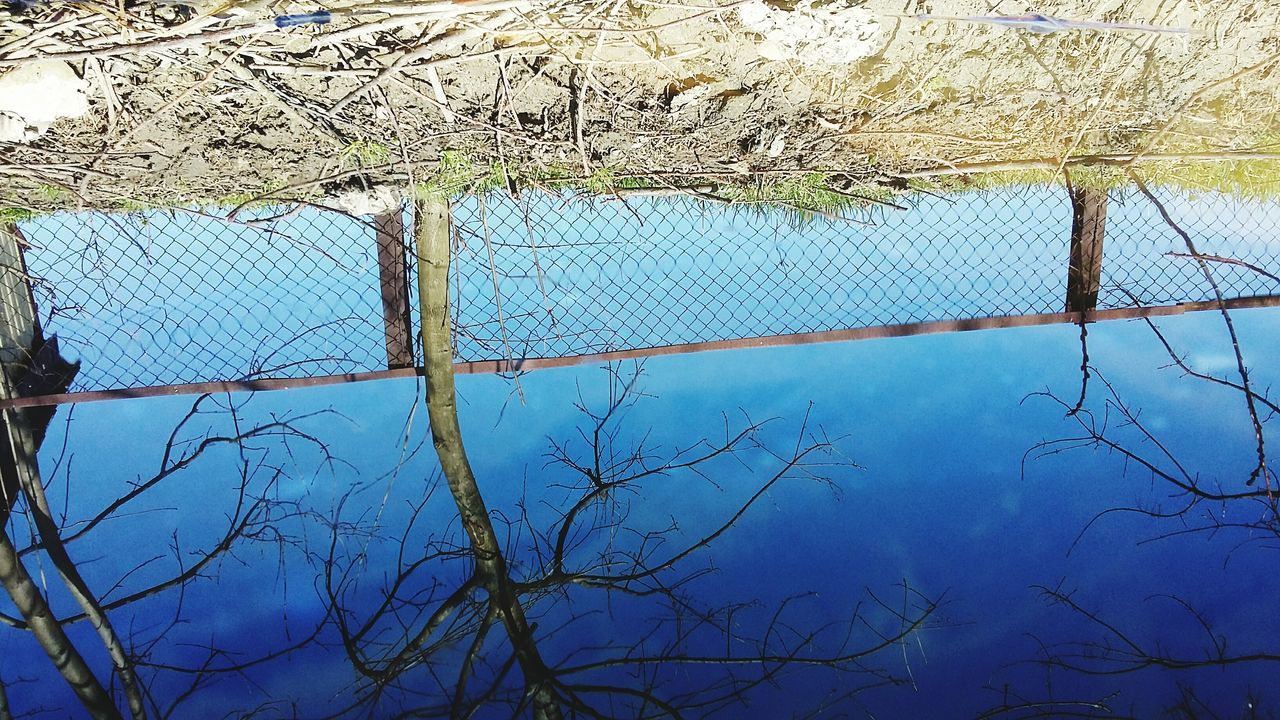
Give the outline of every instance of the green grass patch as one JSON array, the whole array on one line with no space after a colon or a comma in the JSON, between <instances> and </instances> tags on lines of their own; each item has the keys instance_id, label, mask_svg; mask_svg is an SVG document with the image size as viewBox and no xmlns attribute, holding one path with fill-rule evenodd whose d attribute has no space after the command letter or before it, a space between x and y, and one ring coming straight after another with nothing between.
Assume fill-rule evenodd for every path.
<instances>
[{"instance_id":1,"label":"green grass patch","mask_svg":"<svg viewBox=\"0 0 1280 720\"><path fill-rule=\"evenodd\" d=\"M9 208L0 208L0 225L15 224L33 219L43 213L27 208L17 207L11 207Z\"/></svg>"},{"instance_id":2,"label":"green grass patch","mask_svg":"<svg viewBox=\"0 0 1280 720\"><path fill-rule=\"evenodd\" d=\"M1029 170L1004 171L958 176L947 176L913 183L912 187L940 192L959 192L988 191L1021 187L1063 186L1065 182L1063 174L1052 169L1027 169ZM1083 188L1110 190L1124 186L1130 182L1123 169L1112 166L1095 165L1091 166L1072 166L1068 171L1073 185Z\"/></svg>"},{"instance_id":3,"label":"green grass patch","mask_svg":"<svg viewBox=\"0 0 1280 720\"><path fill-rule=\"evenodd\" d=\"M801 223L836 216L854 209L863 209L879 202L892 202L896 195L891 188L876 186L842 187L838 178L822 173L811 173L767 179L762 176L747 180L735 178L729 181L689 180L673 183L671 177L629 173L617 168L606 166L585 177L567 166L506 167L497 162L482 164L465 150L443 150L433 174L416 184L415 193L418 197L456 198L466 194L484 194L507 191L511 186L520 191L529 189L550 192L572 192L603 196L625 194L627 190L670 190L679 197L681 185L699 188L685 196L689 200L730 208L732 212L776 216L793 223Z\"/></svg>"},{"instance_id":4,"label":"green grass patch","mask_svg":"<svg viewBox=\"0 0 1280 720\"><path fill-rule=\"evenodd\" d=\"M1138 175L1149 184L1180 189L1194 196L1201 193L1217 193L1246 200L1263 201L1280 199L1280 160L1238 160L1213 162L1155 162L1144 165L1136 170Z\"/></svg>"},{"instance_id":5,"label":"green grass patch","mask_svg":"<svg viewBox=\"0 0 1280 720\"><path fill-rule=\"evenodd\" d=\"M486 185L492 182L493 169L486 165L481 167L468 152L461 150L446 150L441 152L439 161L434 172L425 180L418 182L413 189L416 196L421 199L434 198L450 199L467 192L475 190L478 185Z\"/></svg>"},{"instance_id":6,"label":"green grass patch","mask_svg":"<svg viewBox=\"0 0 1280 720\"><path fill-rule=\"evenodd\" d=\"M338 151L338 158L343 167L372 167L387 163L391 157L390 147L382 143L365 139L357 139Z\"/></svg>"},{"instance_id":7,"label":"green grass patch","mask_svg":"<svg viewBox=\"0 0 1280 720\"><path fill-rule=\"evenodd\" d=\"M1245 200L1264 201L1280 200L1280 159L1227 161L1163 160L1145 161L1132 167L1134 171L1147 185L1183 192L1193 197L1208 192ZM1030 169L933 178L925 181L913 181L912 187L937 192L960 192L987 191L1023 187L1058 187L1066 184L1062 174L1050 169ZM1083 188L1113 190L1132 185L1127 173L1123 168L1110 165L1077 165L1069 168L1072 185Z\"/></svg>"},{"instance_id":8,"label":"green grass patch","mask_svg":"<svg viewBox=\"0 0 1280 720\"><path fill-rule=\"evenodd\" d=\"M875 186L842 187L841 179L822 173L809 173L802 175L772 179L758 176L755 181L723 184L717 189L715 194L729 201L730 207L750 214L779 216L796 223L805 223L821 218L839 217L851 211L861 210L878 203L893 203L895 195L889 187Z\"/></svg>"}]
</instances>

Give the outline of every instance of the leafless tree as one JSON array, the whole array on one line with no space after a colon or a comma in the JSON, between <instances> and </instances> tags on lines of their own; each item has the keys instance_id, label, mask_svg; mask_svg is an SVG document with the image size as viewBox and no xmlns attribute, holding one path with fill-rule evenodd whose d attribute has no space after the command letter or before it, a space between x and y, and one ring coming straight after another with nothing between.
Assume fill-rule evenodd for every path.
<instances>
[{"instance_id":1,"label":"leafless tree","mask_svg":"<svg viewBox=\"0 0 1280 720\"><path fill-rule=\"evenodd\" d=\"M92 477L64 447L44 480L6 474L0 576L17 612L0 614L0 623L38 639L62 678L92 717L171 717L221 677L252 678L270 663L305 649L339 648L357 678L347 706L333 708L334 716L472 716L493 711L537 717L694 717L739 710L800 672L828 673L835 691L796 702L798 715L840 705L868 688L910 681L889 669L913 635L933 622L938 601L903 583L891 591L864 588L843 599L834 619L815 613L833 607L804 592L762 600L705 593L719 582L712 551L790 486L805 482L839 492L839 476L852 466L835 440L804 417L780 443L778 421L726 417L716 434L670 448L631 435L627 414L641 399L641 370L606 369L607 401L600 406L578 395L582 424L577 437L554 439L523 500L502 508L489 507L472 468L457 416L446 286L449 238L446 232L420 253L433 266L422 272L428 416L441 474L406 508L351 509L376 483L355 483L323 517L299 502L282 500L276 492L301 454L323 466L337 463L320 436L306 430L314 415L294 414L252 422L244 399L202 395L165 439L155 473L120 484L123 493L98 507L85 508L70 485ZM270 650L261 641L237 652L211 636L197 661L171 647L189 641L187 597L235 561L261 561L239 553L255 544L274 544L312 560L327 615ZM230 502L221 508L198 483L182 496L201 507L205 536L197 543L174 534L157 554L155 542L130 542L139 555L113 576L85 571L97 538L133 536L184 477L221 461L234 471L218 473ZM691 497L710 487L724 502L710 508L660 507L658 497ZM56 568L77 605L71 606L28 569L44 563ZM295 698L272 698L247 716L290 716ZM36 443L26 438L22 466L35 470ZM307 529L324 522L328 542L317 546ZM0 709L7 714L13 696L0 684ZM141 607L151 614L143 627L133 624Z\"/></svg>"},{"instance_id":2,"label":"leafless tree","mask_svg":"<svg viewBox=\"0 0 1280 720\"><path fill-rule=\"evenodd\" d=\"M1251 546L1264 553L1275 549L1280 526L1273 489L1249 485L1249 461L1241 465L1234 485L1229 478L1209 481L1177 453L1177 448L1145 424L1140 410L1121 397L1120 391L1094 368L1093 372L1105 391L1102 410L1073 411L1073 405L1050 393L1044 393L1081 432L1038 444L1027 456L1037 458L1092 449L1120 458L1118 474L1125 479L1155 480L1157 488L1168 488L1171 492L1154 494L1150 501L1106 509L1094 515L1071 548L1095 525L1114 515L1135 515L1152 520L1155 530L1142 543L1165 541L1194 534L1228 540L1229 554ZM1152 638L1124 625L1136 608L1091 605L1063 583L1034 588L1046 602L1079 621L1081 637L1055 641L1041 640L1039 632L1031 633L1039 648L1034 662L1052 670L1097 679L1118 678L1145 671L1187 672L1200 669L1279 664L1280 655L1262 635L1232 640L1215 630L1211 617L1178 595L1153 589L1143 608L1152 611L1174 610L1199 632L1188 643L1169 644L1165 638ZM1182 684L1177 704L1167 710L1169 718L1264 717L1264 707L1256 697L1244 699L1254 713L1223 715L1207 712L1191 686ZM1007 712L989 717L1038 717L1034 714ZM1229 465L1229 459L1219 458L1213 472ZM1262 393L1256 398L1261 405L1272 402ZM1220 378L1200 377L1220 385ZM1086 714L1079 717L1112 717L1108 715ZM1178 357L1159 333L1173 357Z\"/></svg>"},{"instance_id":3,"label":"leafless tree","mask_svg":"<svg viewBox=\"0 0 1280 720\"><path fill-rule=\"evenodd\" d=\"M564 502L540 508L522 502L514 515L487 507L466 451L457 418L447 288L450 239L443 206L419 206L419 255L429 418L433 443L463 536L424 527L435 484L411 508L395 544L394 567L374 589L367 586L372 563L363 544L349 540L378 532L365 516L350 520L341 502L332 520L329 552L316 558L324 573L323 589L349 661L363 679L353 704L336 714L347 715L362 707L377 715L470 717L488 706L535 718L706 715L748 703L754 690L779 683L803 667L840 673L844 690L831 697L813 699L812 706L840 702L868 687L906 681L875 665L875 656L899 645L927 624L938 603L903 584L901 601L891 602L870 590L837 622L816 622L805 616L806 595L787 597L768 610L748 601L705 606L692 591L716 569L708 552L771 494L796 481L835 485L828 473L851 464L840 456L835 442L803 421L785 451L763 442L764 422L726 420L722 434L663 452L643 439L629 445L621 435L626 413L640 397L640 373L608 368L609 400L602 408L578 399L584 423L573 440L552 441L547 464L534 482L564 494ZM675 506L660 514L643 507L646 495L656 490L731 482L732 503L711 517L693 518Z\"/></svg>"},{"instance_id":4,"label":"leafless tree","mask_svg":"<svg viewBox=\"0 0 1280 720\"><path fill-rule=\"evenodd\" d=\"M1140 408L1086 360L1084 372L1101 383L1103 393L1089 405L1070 402L1051 392L1036 393L1062 409L1074 428L1073 434L1039 443L1029 450L1023 461L1085 450L1101 451L1120 460L1118 474L1125 479L1149 481L1168 492L1153 493L1149 500L1097 512L1080 534L1116 514L1141 516L1156 523L1153 535L1142 542L1155 542L1191 535L1232 539L1229 554L1249 548L1267 552L1280 546L1280 491L1267 454L1270 424L1280 409L1265 389L1259 389L1244 359L1240 338L1218 288L1211 264L1233 264L1274 279L1275 275L1252 265L1201 252L1189 234L1175 222L1165 207L1137 177L1137 186L1184 242L1188 252L1176 254L1196 262L1214 294L1235 361L1234 374L1218 375L1195 368L1154 320L1143 320L1169 359L1166 369L1180 371L1182 381L1230 393L1239 398L1242 418L1254 437L1251 458L1214 457L1212 467L1196 468L1168 438L1145 422ZM1091 606L1060 584L1036 588L1048 603L1066 610L1092 632L1087 638L1041 644L1037 661L1048 667L1085 676L1123 676L1149 670L1177 671L1279 663L1280 652L1255 638L1233 642L1216 630L1210 617L1177 595L1154 592L1145 602L1171 605L1199 630L1200 644L1197 650L1174 649L1163 641L1145 638L1122 624L1123 613ZM1177 704L1168 710L1173 718L1221 718L1204 705L1192 687L1183 684ZM1263 716L1258 699L1247 698L1245 717ZM1203 427L1206 444L1216 432L1232 433L1239 427Z\"/></svg>"},{"instance_id":5,"label":"leafless tree","mask_svg":"<svg viewBox=\"0 0 1280 720\"><path fill-rule=\"evenodd\" d=\"M1052 692L1033 695L1020 693L1005 685L1001 690L1000 703L978 714L975 720L1032 720L1066 718L1086 718L1090 720L1138 720L1135 715L1118 711L1112 707L1113 695L1094 700L1066 699L1054 696Z\"/></svg>"},{"instance_id":6,"label":"leafless tree","mask_svg":"<svg viewBox=\"0 0 1280 720\"><path fill-rule=\"evenodd\" d=\"M67 478L63 508L52 503L35 458L53 413L5 409L6 437L12 438L12 451L4 464L3 503L0 507L0 580L18 614L0 613L0 624L33 636L92 718L120 718L118 689L129 717L169 717L198 688L221 673L240 672L253 662L226 662L225 649L210 649L207 662L191 667L164 662L162 650L168 633L188 620L183 613L183 597L197 581L217 576L221 562L245 542L285 542L279 528L300 510L271 496L273 488L288 471L273 455L301 443L316 449L325 462L333 462L324 444L301 429L311 415L287 416L245 427L237 404L206 395L197 399L166 440L155 474L120 484L126 491L98 508L80 515L80 504L72 502L73 482L106 483L109 479L91 472L73 472L65 442L51 477L62 471ZM145 497L176 481L222 447L234 450L235 481L223 529L211 543L196 546L180 541L176 532L169 538L169 553L153 554L151 542L121 543L142 552L114 581L91 581L81 572L81 560L92 556L95 540L108 533L141 533L147 523L123 519L147 514ZM148 630L121 632L114 620L130 606L172 595L168 621L148 623ZM94 653L69 635L70 626L87 621L111 661L108 681L85 658ZM33 563L42 568L46 561L55 569L79 611L63 609L27 566ZM161 673L189 678L186 690L157 696L149 690ZM196 486L188 495L210 513L218 511L218 495ZM212 425L198 426L212 415L227 421L231 432L217 432ZM14 541L25 536L31 539L25 546Z\"/></svg>"},{"instance_id":7,"label":"leafless tree","mask_svg":"<svg viewBox=\"0 0 1280 720\"><path fill-rule=\"evenodd\" d=\"M1246 695L1238 712L1232 713L1215 708L1199 696L1194 689L1185 685L1179 685L1177 702L1169 708L1168 713L1171 720L1274 720L1279 716L1276 711L1268 709L1262 695L1256 691L1250 690Z\"/></svg>"}]
</instances>

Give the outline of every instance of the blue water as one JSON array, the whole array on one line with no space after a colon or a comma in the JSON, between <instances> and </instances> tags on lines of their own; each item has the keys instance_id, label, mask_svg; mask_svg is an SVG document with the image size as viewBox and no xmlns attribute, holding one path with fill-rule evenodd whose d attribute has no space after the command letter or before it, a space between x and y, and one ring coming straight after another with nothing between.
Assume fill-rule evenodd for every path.
<instances>
[{"instance_id":1,"label":"blue water","mask_svg":"<svg viewBox=\"0 0 1280 720\"><path fill-rule=\"evenodd\" d=\"M554 669L611 656L830 654L874 646L931 602L940 603L919 629L840 669L791 663L657 664L642 674L616 669L562 678L601 717L645 715L633 694L606 694L595 685L646 688L690 717L802 717L816 706L832 717L971 718L1000 705L1059 703L1047 716L1160 717L1188 691L1220 717L1242 717L1251 688L1265 709L1276 709L1274 662L1096 676L1037 663L1048 655L1063 661L1083 643L1121 642L1077 611L1047 602L1036 586L1058 588L1145 650L1201 660L1220 636L1229 655L1277 651L1275 535L1256 528L1177 534L1210 521L1246 522L1265 517L1265 506L1250 500L1198 504L1178 518L1151 518L1110 508L1185 508L1186 496L1118 452L1078 446L1040 458L1036 444L1079 435L1080 425L1040 392L1051 391L1071 406L1081 390L1079 328L1069 325L657 358L645 364L629 408L605 436L616 462L648 447L634 467L653 467L680 450L697 454L751 423L767 421L739 453L621 487L583 515L597 523L620 522L617 531L569 534L571 568L587 568L605 552L640 553L657 565L716 529L773 476L798 446L831 443L809 474L790 473L754 502L722 536L635 589L676 588L671 596L629 594L578 585L523 597L539 652ZM202 569L201 577L110 612L114 625L149 662L140 672L161 709L178 699L197 676L171 667L201 665L216 646L212 668L302 646L241 673L212 676L176 708L174 717L392 717L415 709L448 712L461 660L475 633L447 623L426 644L431 649L374 695L342 646L327 581L350 628L379 617L358 644L358 659L393 655L472 570L455 508L438 476L419 385L410 381L382 382L208 399L175 437L188 444L292 417L305 437L268 434L235 446L218 445L68 546L89 583L107 600L126 596L192 566L215 547L236 511L242 477L248 477L248 495L271 500L273 514ZM548 461L554 444L589 466L592 429L577 405L601 413L611 402L607 372L598 367L533 372L519 378L459 377L460 414L466 445L515 580L537 577L584 477ZM1137 320L1089 326L1091 375L1085 407L1118 444L1172 472L1176 462L1205 485L1240 491L1257 458L1251 425L1240 393L1181 375L1147 325ZM52 505L72 532L135 482L157 473L166 440L193 404L190 397L93 403L59 411L39 457ZM28 634L0 627L0 675L15 713L76 714L76 702ZM1171 344L1195 368L1234 380L1235 359L1219 315L1202 313L1158 321ZM501 626L480 643L467 698L498 688L474 717L523 715L519 668L502 672L511 650ZM1251 310L1233 314L1253 382L1261 391L1276 382L1277 311ZM61 617L75 611L46 557L29 556ZM104 680L110 664L84 622L72 626L72 636ZM376 612L396 574L427 553L436 553L398 588L407 602ZM1170 455L1116 415L1122 400ZM9 530L20 546L30 533L20 514ZM1114 670L1121 666L1085 656L1082 670ZM1209 634L1186 607L1202 612Z\"/></svg>"}]
</instances>

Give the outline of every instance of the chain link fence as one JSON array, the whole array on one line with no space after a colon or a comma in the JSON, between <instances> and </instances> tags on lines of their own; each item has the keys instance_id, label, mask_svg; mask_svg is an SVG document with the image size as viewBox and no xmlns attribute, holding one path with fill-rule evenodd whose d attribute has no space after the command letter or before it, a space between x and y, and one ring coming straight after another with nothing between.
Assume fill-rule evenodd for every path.
<instances>
[{"instance_id":1,"label":"chain link fence","mask_svg":"<svg viewBox=\"0 0 1280 720\"><path fill-rule=\"evenodd\" d=\"M1135 190L1111 191L1107 221L1105 258L1102 265L1099 307L1157 306L1177 303L1214 300L1214 291L1197 262L1189 256L1185 240L1166 222L1150 199ZM1280 295L1280 230L1280 202L1263 202L1235 199L1211 193L1195 197L1154 191L1176 225L1190 236L1198 253L1209 258L1210 269L1225 298Z\"/></svg>"},{"instance_id":2,"label":"chain link fence","mask_svg":"<svg viewBox=\"0 0 1280 720\"><path fill-rule=\"evenodd\" d=\"M603 352L927 322L1064 312L1073 211L1061 188L1023 188L943 197L920 196L904 211L876 207L836 221L756 206L723 207L686 198L527 194L462 198L454 204L455 253L453 290L458 362L570 357ZM379 223L312 206L256 209L233 220L193 210L50 215L19 224L37 313L46 335L58 334L66 355L82 363L72 391L151 387L215 381L331 377L420 364L420 351L396 355L393 338L416 349L416 284L411 233L394 228L394 255L378 248ZM1145 197L1113 191L1108 206L1098 309L1213 300L1214 294L1183 242ZM1280 270L1280 204L1240 202L1215 196L1192 198L1165 193L1160 198L1205 254L1225 259L1211 263L1224 297L1278 295L1277 281L1261 271ZM389 307L388 297L403 297L403 306ZM398 219L412 227L407 207Z\"/></svg>"},{"instance_id":3,"label":"chain link fence","mask_svg":"<svg viewBox=\"0 0 1280 720\"><path fill-rule=\"evenodd\" d=\"M454 217L461 236L458 355L465 360L489 359L506 354L516 357L554 357L658 346L972 317L1060 311L1066 276L1064 265L1072 214L1067 202L1048 193L1024 192L966 196L950 202L929 200L906 212L874 210L840 222L799 218L793 213L724 207L672 199L590 200L539 195L513 202L467 198L455 206ZM496 307L501 298L503 317L474 310ZM500 279L495 295L492 275Z\"/></svg>"},{"instance_id":4,"label":"chain link fence","mask_svg":"<svg viewBox=\"0 0 1280 720\"><path fill-rule=\"evenodd\" d=\"M1063 312L1073 213L1064 188L1021 188L977 194L918 198L906 212L877 208L839 222L747 207L725 208L686 200L656 199L608 200L538 195L518 200L467 198L454 206L454 219L459 233L457 326L459 359L558 357L682 344L915 323ZM1146 198L1116 192L1109 203L1098 310L1213 300L1213 292L1194 260L1169 255L1187 249ZM1235 258L1254 266L1280 269L1280 205L1241 203L1214 196L1195 200L1165 193L1162 199L1200 243L1200 252ZM1232 298L1280 293L1276 281L1242 265L1214 264L1223 295Z\"/></svg>"},{"instance_id":5,"label":"chain link fence","mask_svg":"<svg viewBox=\"0 0 1280 720\"><path fill-rule=\"evenodd\" d=\"M243 215L236 221L186 210L110 214L98 213L58 214L23 223L19 228L30 247L25 253L39 318L46 334L58 334L65 355L82 361L74 389L85 390L155 386L206 381L330 375L386 368L374 232L370 223L333 212L270 208Z\"/></svg>"}]
</instances>

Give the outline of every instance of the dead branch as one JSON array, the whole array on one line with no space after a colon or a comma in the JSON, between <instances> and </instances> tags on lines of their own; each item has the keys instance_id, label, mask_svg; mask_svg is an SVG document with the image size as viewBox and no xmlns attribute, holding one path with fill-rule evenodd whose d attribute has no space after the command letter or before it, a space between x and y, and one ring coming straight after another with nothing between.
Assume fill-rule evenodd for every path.
<instances>
[{"instance_id":1,"label":"dead branch","mask_svg":"<svg viewBox=\"0 0 1280 720\"><path fill-rule=\"evenodd\" d=\"M1196 258L1202 272L1212 289L1232 343L1232 347L1256 441L1257 463L1245 484L1251 486L1261 477L1269 498L1275 504L1275 499L1271 497L1271 484L1266 455L1264 434L1255 403L1255 394L1251 389L1249 376L1243 358L1232 318L1225 305L1222 293L1208 264L1197 250L1191 236L1173 220L1165 207L1133 170L1129 169L1128 174L1139 189L1157 209L1163 219L1183 240L1190 255Z\"/></svg>"},{"instance_id":2,"label":"dead branch","mask_svg":"<svg viewBox=\"0 0 1280 720\"><path fill-rule=\"evenodd\" d=\"M1086 675L1124 675L1152 668L1180 671L1209 667L1221 667L1249 663L1280 663L1280 654L1261 652L1237 654L1228 652L1225 641L1215 633L1205 616L1179 598L1171 596L1154 596L1148 600L1164 600L1174 603L1190 614L1209 639L1209 647L1204 649L1202 657L1187 657L1170 654L1157 644L1150 646L1142 642L1100 613L1077 603L1070 593L1058 588L1035 586L1048 603L1062 606L1086 620L1101 633L1100 639L1066 643L1048 647L1039 662Z\"/></svg>"}]
</instances>

